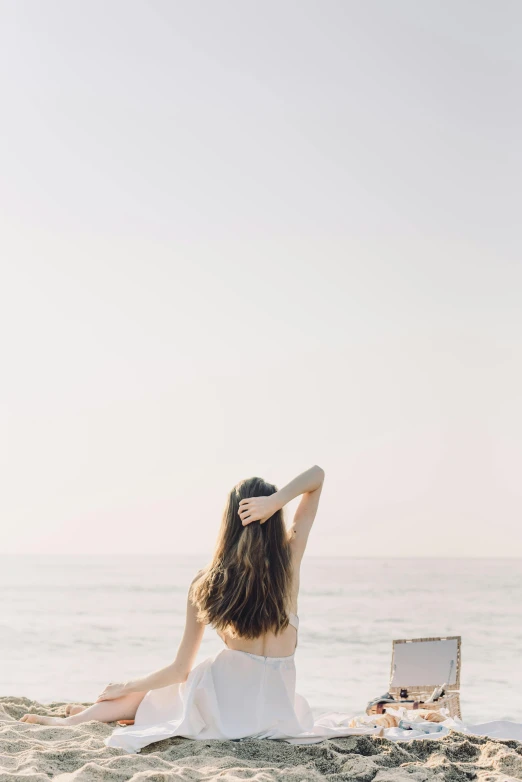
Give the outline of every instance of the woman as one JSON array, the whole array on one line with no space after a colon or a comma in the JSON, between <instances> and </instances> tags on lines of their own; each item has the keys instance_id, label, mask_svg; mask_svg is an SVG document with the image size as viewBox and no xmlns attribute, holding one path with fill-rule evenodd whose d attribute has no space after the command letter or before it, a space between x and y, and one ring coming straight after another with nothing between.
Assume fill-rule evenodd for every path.
<instances>
[{"instance_id":1,"label":"woman","mask_svg":"<svg viewBox=\"0 0 522 782\"><path fill-rule=\"evenodd\" d=\"M300 565L317 511L324 478L323 468L313 466L279 490L258 477L245 480L236 485L229 494L214 555L210 565L198 573L189 588L185 630L175 660L164 668L139 679L107 686L93 705L87 708L71 707L65 719L26 714L21 721L57 725L74 725L90 720L106 722L135 721L133 726L117 728L104 742L133 753L150 743L176 735L197 739L275 738L300 741L321 740L327 736L375 731L371 729L350 729L331 718L316 724L306 700L295 693L295 653L298 631L297 607ZM218 632L226 647L222 651L192 668L207 624ZM282 509L287 503L302 495L291 527L286 531Z\"/></svg>"}]
</instances>

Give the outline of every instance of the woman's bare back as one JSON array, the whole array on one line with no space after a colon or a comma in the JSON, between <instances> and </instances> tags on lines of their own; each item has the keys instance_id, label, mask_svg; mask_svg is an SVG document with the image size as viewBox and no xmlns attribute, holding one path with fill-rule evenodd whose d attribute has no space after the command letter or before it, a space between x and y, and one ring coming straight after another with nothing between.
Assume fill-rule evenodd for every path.
<instances>
[{"instance_id":1,"label":"woman's bare back","mask_svg":"<svg viewBox=\"0 0 522 782\"><path fill-rule=\"evenodd\" d=\"M297 643L297 606L299 586L300 557L292 556L293 576L290 591L290 598L287 610L290 616L291 622L280 634L269 632L255 639L247 639L239 637L233 637L224 633L218 633L228 648L260 656L271 657L288 657L294 654Z\"/></svg>"}]
</instances>

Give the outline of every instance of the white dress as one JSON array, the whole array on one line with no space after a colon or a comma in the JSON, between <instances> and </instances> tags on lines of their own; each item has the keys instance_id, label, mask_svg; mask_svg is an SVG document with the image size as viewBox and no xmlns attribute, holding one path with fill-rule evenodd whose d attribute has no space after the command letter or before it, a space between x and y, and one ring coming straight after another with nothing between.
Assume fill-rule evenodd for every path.
<instances>
[{"instance_id":1,"label":"white dress","mask_svg":"<svg viewBox=\"0 0 522 782\"><path fill-rule=\"evenodd\" d=\"M137 709L134 725L116 728L105 740L106 745L121 748L130 753L138 753L145 745L175 736L201 740L218 739L225 740L248 738L282 739L295 743L317 742L333 736L379 733L381 729L370 727L348 728L350 716L329 714L315 722L307 700L295 692L296 673L295 654L283 657L266 657L228 648L205 660L190 671L186 682L148 691ZM298 616L289 613L290 624L298 629Z\"/></svg>"},{"instance_id":2,"label":"white dress","mask_svg":"<svg viewBox=\"0 0 522 782\"><path fill-rule=\"evenodd\" d=\"M296 672L294 654L284 657L266 657L228 648L205 660L190 671L186 682L148 691L137 709L134 725L116 728L105 740L106 746L119 747L129 753L137 753L148 744L175 736L201 740L236 740L246 738L280 739L293 744L316 743L328 738L356 735L381 735L393 741L408 741L415 738L440 739L452 729L471 734L522 741L522 724L502 721L476 725L466 725L458 719L448 718L437 733L426 734L420 730L406 730L399 727L383 728L361 723L358 727L348 727L353 715L335 712L324 713L315 721L307 700L295 692ZM298 616L289 613L290 624L298 629Z\"/></svg>"}]
</instances>

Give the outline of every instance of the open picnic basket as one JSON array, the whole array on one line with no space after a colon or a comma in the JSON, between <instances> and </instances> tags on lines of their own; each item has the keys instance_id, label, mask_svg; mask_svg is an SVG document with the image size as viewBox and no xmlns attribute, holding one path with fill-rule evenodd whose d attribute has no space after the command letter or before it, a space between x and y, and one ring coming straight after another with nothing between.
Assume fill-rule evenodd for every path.
<instances>
[{"instance_id":1,"label":"open picnic basket","mask_svg":"<svg viewBox=\"0 0 522 782\"><path fill-rule=\"evenodd\" d=\"M438 710L442 708L448 709L450 716L461 718L460 695L461 636L394 640L392 646L392 659L389 691L387 695L368 704L367 714L384 713L387 708L395 708L403 706L409 709L423 709ZM437 698L430 700L434 690L444 685L443 692Z\"/></svg>"}]
</instances>

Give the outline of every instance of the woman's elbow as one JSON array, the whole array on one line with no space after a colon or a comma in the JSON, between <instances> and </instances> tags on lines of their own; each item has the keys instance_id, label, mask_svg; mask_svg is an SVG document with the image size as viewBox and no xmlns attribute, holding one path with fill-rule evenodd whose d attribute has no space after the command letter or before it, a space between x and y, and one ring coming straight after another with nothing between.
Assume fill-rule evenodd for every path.
<instances>
[{"instance_id":1,"label":"woman's elbow","mask_svg":"<svg viewBox=\"0 0 522 782\"><path fill-rule=\"evenodd\" d=\"M191 669L184 666L183 667L178 669L177 676L176 675L177 683L181 684L186 682L188 678L191 671Z\"/></svg>"},{"instance_id":2,"label":"woman's elbow","mask_svg":"<svg viewBox=\"0 0 522 782\"><path fill-rule=\"evenodd\" d=\"M186 665L182 663L174 662L172 665L171 672L169 678L171 679L171 683L177 684L181 684L186 682L188 678L190 673L190 669Z\"/></svg>"},{"instance_id":3,"label":"woman's elbow","mask_svg":"<svg viewBox=\"0 0 522 782\"><path fill-rule=\"evenodd\" d=\"M323 468L322 468L318 465L314 465L314 467L318 474L319 479L320 477L321 482L323 482L325 477L325 472Z\"/></svg>"}]
</instances>

